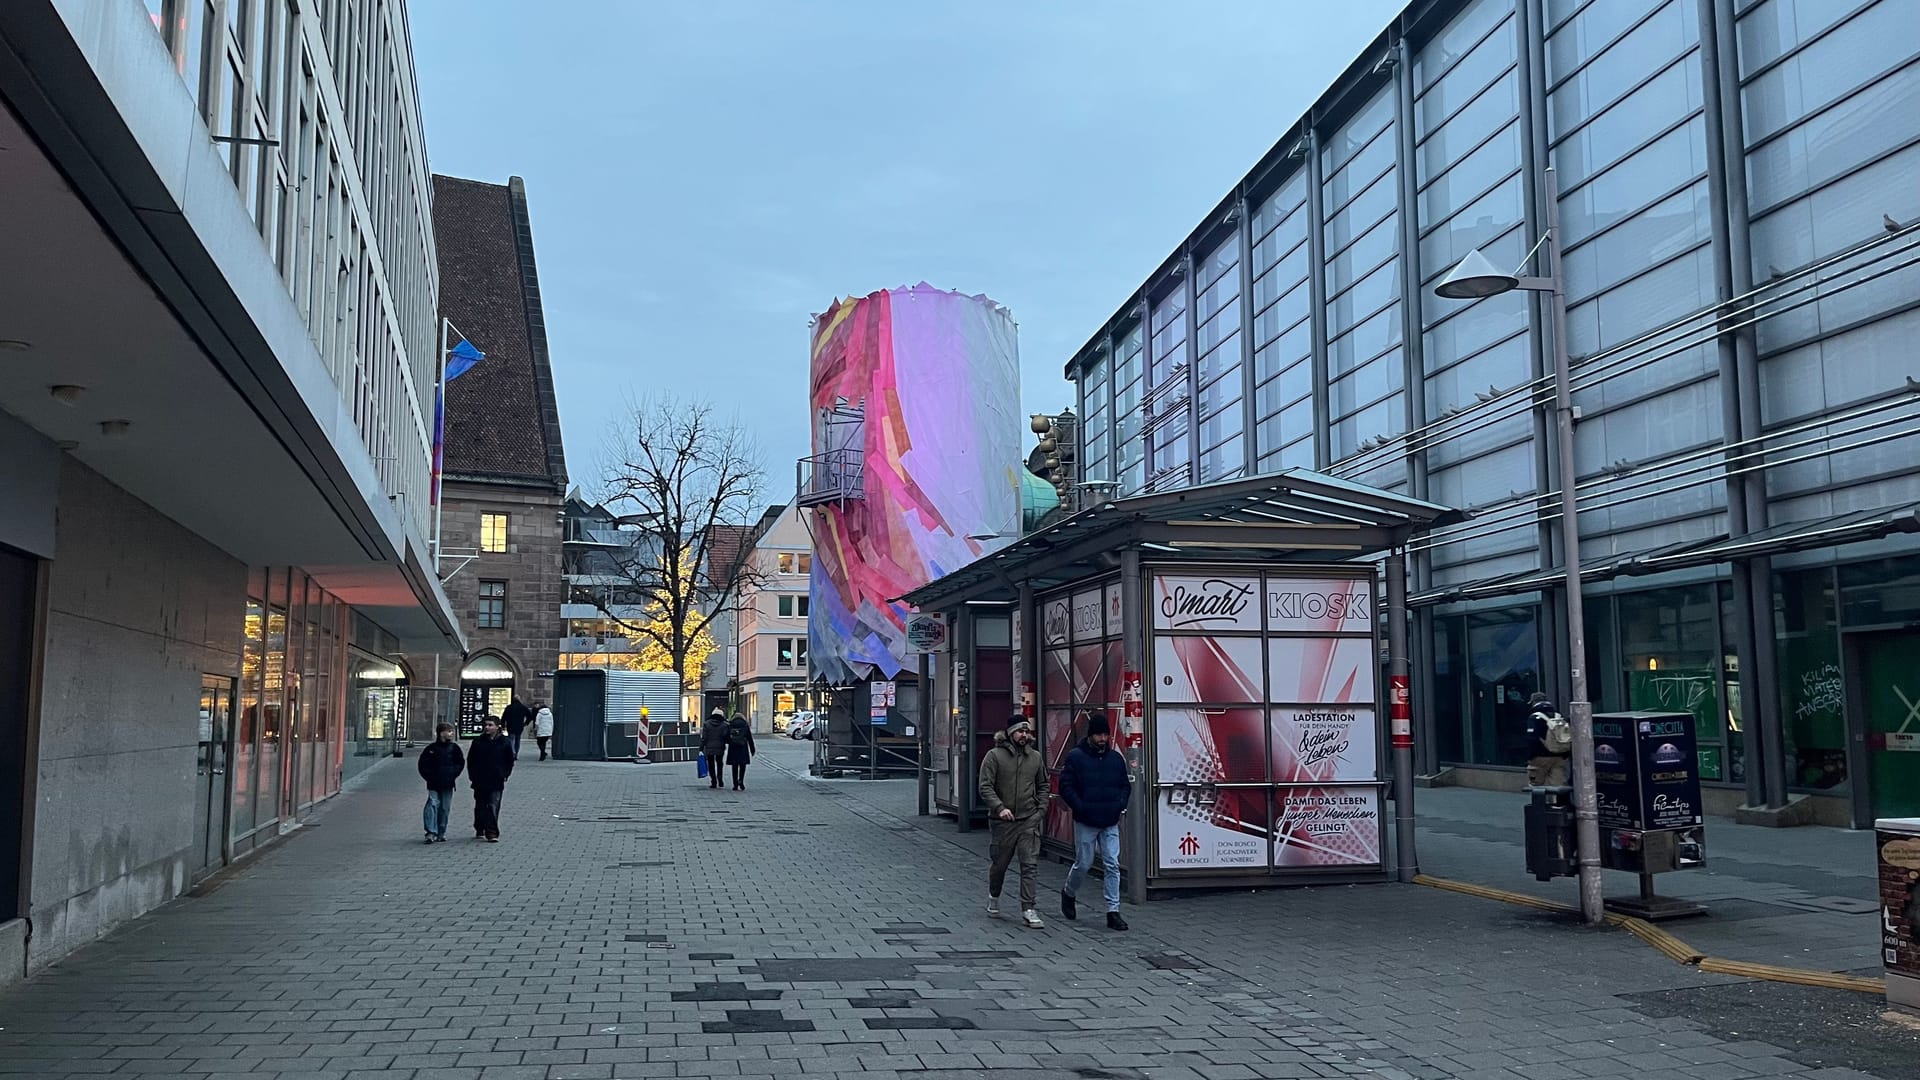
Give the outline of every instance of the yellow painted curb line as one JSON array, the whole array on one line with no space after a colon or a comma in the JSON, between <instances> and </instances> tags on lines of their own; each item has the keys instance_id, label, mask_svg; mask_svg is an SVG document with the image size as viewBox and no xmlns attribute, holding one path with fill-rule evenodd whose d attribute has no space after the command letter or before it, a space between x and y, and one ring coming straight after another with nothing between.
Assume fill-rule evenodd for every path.
<instances>
[{"instance_id":1,"label":"yellow painted curb line","mask_svg":"<svg viewBox=\"0 0 1920 1080\"><path fill-rule=\"evenodd\" d=\"M1878 994L1885 993L1883 980L1836 973L1714 958L1701 953L1672 934L1645 920L1608 912L1604 920L1610 925L1622 928L1681 964L1698 967L1701 971L1753 979ZM1413 878L1416 885L1563 914L1579 915L1578 908L1523 893L1421 874Z\"/></svg>"}]
</instances>

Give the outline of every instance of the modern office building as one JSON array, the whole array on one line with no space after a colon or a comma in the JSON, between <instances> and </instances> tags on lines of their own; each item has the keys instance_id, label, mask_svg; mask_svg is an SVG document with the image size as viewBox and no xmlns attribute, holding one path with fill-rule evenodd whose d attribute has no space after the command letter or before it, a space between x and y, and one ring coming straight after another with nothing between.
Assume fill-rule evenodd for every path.
<instances>
[{"instance_id":1,"label":"modern office building","mask_svg":"<svg viewBox=\"0 0 1920 1080\"><path fill-rule=\"evenodd\" d=\"M432 212L446 340L466 340L485 357L446 384L439 541L440 577L470 644L466 658L408 657L410 684L435 686L433 694L411 693L410 731L415 739L431 739L434 724L446 718L473 735L486 715L500 716L515 695L525 704L549 701L562 638L564 508L567 474L525 185L517 176L504 185L435 175Z\"/></svg>"},{"instance_id":2,"label":"modern office building","mask_svg":"<svg viewBox=\"0 0 1920 1080\"><path fill-rule=\"evenodd\" d=\"M400 649L461 651L461 633L432 569L429 444L437 288L424 149L404 5L274 0L19 0L0 12L0 396L0 936L0 982L45 965L290 831L339 786L355 744L389 742Z\"/></svg>"},{"instance_id":3,"label":"modern office building","mask_svg":"<svg viewBox=\"0 0 1920 1080\"><path fill-rule=\"evenodd\" d=\"M1085 424L1082 475L1129 495L1302 467L1474 511L1473 519L1413 546L1418 769L1465 783L1518 786L1528 693L1566 694L1568 672L1557 545L1558 491L1577 484L1590 682L1597 709L1676 708L1696 715L1711 809L1767 820L1853 823L1920 810L1920 368L1912 351L1920 310L1920 5L1891 0L1418 0L1409 4L1117 309L1067 365ZM1550 167L1557 185L1576 441L1571 468L1554 453L1551 299L1520 291L1471 302L1437 298L1433 285L1473 248L1504 270L1540 274Z\"/></svg>"}]
</instances>

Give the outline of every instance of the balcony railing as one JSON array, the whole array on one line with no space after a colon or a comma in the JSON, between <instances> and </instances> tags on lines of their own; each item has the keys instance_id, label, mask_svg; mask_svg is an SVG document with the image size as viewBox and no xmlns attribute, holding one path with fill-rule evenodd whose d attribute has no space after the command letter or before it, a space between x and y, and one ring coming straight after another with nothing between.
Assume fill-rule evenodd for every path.
<instances>
[{"instance_id":1,"label":"balcony railing","mask_svg":"<svg viewBox=\"0 0 1920 1080\"><path fill-rule=\"evenodd\" d=\"M864 498L864 456L859 448L848 447L800 459L797 466L797 500L800 506L813 506Z\"/></svg>"}]
</instances>

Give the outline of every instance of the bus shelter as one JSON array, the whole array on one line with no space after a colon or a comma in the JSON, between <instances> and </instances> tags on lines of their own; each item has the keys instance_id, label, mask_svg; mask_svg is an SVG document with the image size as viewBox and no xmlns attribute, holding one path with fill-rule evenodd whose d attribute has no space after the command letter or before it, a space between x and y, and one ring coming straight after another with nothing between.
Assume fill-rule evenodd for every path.
<instances>
[{"instance_id":1,"label":"bus shelter","mask_svg":"<svg viewBox=\"0 0 1920 1080\"><path fill-rule=\"evenodd\" d=\"M923 612L944 612L953 631L933 662L934 700L923 753L932 803L967 829L986 819L976 791L979 762L1015 714L1034 720L1055 796L1044 821L1045 844L1057 854L1071 852L1071 817L1057 797L1059 768L1094 710L1108 713L1134 785L1130 811L1122 821L1122 864L1131 899L1173 889L1383 880L1386 876L1386 747L1411 751L1406 685L1405 543L1416 534L1463 519L1458 511L1312 472L1293 471L1105 502L1028 535L901 598ZM1410 856L1411 808L1400 803L1403 854Z\"/></svg>"}]
</instances>

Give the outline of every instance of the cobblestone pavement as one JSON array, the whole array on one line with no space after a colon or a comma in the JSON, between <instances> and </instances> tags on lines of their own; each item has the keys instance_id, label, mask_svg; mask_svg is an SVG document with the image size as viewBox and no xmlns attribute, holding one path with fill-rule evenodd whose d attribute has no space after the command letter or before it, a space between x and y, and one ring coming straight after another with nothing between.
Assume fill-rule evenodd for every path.
<instances>
[{"instance_id":1,"label":"cobblestone pavement","mask_svg":"<svg viewBox=\"0 0 1920 1080\"><path fill-rule=\"evenodd\" d=\"M676 1076L1058 1077L1079 1080L1275 1077L1812 1077L1913 1076L1913 1072L1853 1072L1673 1010L1638 1007L1636 996L1734 992L1747 985L1681 968L1614 933L1580 931L1504 906L1414 887L1382 886L1188 897L1129 911L1133 931L1112 933L1096 918L1067 923L1048 905L1048 928L1035 932L984 917L980 836L912 815L910 784L803 780L805 748L772 741L745 794L708 790L689 767L525 762L506 795L503 844L417 842L418 784L405 762L385 764L276 850L0 995L0 1076L247 1076L297 1080L592 1080ZM1043 896L1056 894L1061 868L1046 867Z\"/></svg>"}]
</instances>

